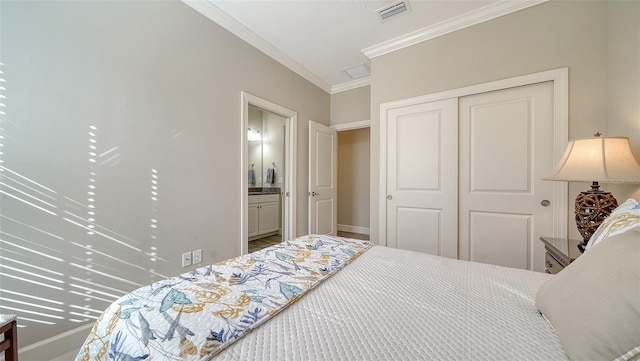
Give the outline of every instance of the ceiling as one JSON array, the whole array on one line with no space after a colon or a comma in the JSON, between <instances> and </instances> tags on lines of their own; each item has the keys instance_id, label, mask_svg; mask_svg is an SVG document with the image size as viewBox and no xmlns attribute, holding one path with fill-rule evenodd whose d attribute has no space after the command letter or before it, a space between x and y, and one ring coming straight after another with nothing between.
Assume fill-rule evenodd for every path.
<instances>
[{"instance_id":1,"label":"ceiling","mask_svg":"<svg viewBox=\"0 0 640 361\"><path fill-rule=\"evenodd\" d=\"M541 0L406 0L408 11L382 20L375 11L396 1L391 0L226 0L183 0L185 3L329 93L334 93L369 84L369 77L365 76L354 79L343 70L360 64L370 65L370 59L420 42L546 1Z\"/></svg>"}]
</instances>

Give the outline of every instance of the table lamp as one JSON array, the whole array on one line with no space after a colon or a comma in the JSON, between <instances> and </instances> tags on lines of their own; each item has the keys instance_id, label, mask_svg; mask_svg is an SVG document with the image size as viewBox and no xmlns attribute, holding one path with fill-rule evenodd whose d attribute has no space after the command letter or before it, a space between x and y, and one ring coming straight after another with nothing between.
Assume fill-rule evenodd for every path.
<instances>
[{"instance_id":1,"label":"table lamp","mask_svg":"<svg viewBox=\"0 0 640 361\"><path fill-rule=\"evenodd\" d=\"M601 137L601 133L595 133L594 138L580 139L570 141L562 158L551 173L545 180L566 181L583 181L592 182L591 189L580 193L575 199L575 218L578 230L584 241L577 247L582 251L591 237L598 227L618 205L617 201L611 193L600 190L599 182L620 183L640 183L640 166L632 155L628 137Z\"/></svg>"}]
</instances>

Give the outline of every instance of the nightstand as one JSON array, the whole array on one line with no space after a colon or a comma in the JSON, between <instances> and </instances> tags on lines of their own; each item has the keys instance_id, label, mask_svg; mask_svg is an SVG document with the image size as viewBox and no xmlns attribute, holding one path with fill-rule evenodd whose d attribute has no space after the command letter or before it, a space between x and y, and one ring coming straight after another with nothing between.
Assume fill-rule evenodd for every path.
<instances>
[{"instance_id":1,"label":"nightstand","mask_svg":"<svg viewBox=\"0 0 640 361\"><path fill-rule=\"evenodd\" d=\"M545 244L545 264L547 273L556 274L566 267L583 253L576 246L582 241L564 238L544 237L545 236L539 238Z\"/></svg>"},{"instance_id":2,"label":"nightstand","mask_svg":"<svg viewBox=\"0 0 640 361\"><path fill-rule=\"evenodd\" d=\"M14 314L0 314L0 335L3 335L3 339L0 343L0 353L4 353L4 361L18 361L17 329L17 325L16 320L17 316Z\"/></svg>"}]
</instances>

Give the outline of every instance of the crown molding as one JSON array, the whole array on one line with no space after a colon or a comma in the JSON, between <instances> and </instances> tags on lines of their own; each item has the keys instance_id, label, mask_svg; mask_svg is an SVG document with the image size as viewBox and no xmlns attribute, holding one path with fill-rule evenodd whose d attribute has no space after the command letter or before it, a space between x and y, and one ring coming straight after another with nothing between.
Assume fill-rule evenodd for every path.
<instances>
[{"instance_id":1,"label":"crown molding","mask_svg":"<svg viewBox=\"0 0 640 361\"><path fill-rule=\"evenodd\" d=\"M278 62L328 93L330 93L332 88L328 83L291 58L267 41L262 38L245 26L224 12L208 0L181 0L182 2L216 23L225 29L251 45Z\"/></svg>"},{"instance_id":2,"label":"crown molding","mask_svg":"<svg viewBox=\"0 0 640 361\"><path fill-rule=\"evenodd\" d=\"M371 85L371 80L369 75L365 77L361 78L350 81L332 86L331 89L330 94L334 94L354 89Z\"/></svg>"},{"instance_id":3,"label":"crown molding","mask_svg":"<svg viewBox=\"0 0 640 361\"><path fill-rule=\"evenodd\" d=\"M547 0L528 0L522 1L504 0L486 6L440 23L427 27L418 30L364 49L361 52L370 59L379 56L393 52L458 30L487 21L533 6L546 2Z\"/></svg>"}]
</instances>

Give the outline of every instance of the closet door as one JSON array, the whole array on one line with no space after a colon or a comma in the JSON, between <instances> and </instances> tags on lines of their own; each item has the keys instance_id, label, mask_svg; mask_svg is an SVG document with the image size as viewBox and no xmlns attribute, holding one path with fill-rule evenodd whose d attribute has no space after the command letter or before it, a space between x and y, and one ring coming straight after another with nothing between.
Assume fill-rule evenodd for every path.
<instances>
[{"instance_id":1,"label":"closet door","mask_svg":"<svg viewBox=\"0 0 640 361\"><path fill-rule=\"evenodd\" d=\"M460 258L468 260L517 268L544 270L542 243L537 240L542 235L553 234L553 208L542 200L553 200L553 182L540 180L553 168L554 133L553 128L553 82L546 82L532 85L479 94L460 98L460 131L459 244Z\"/></svg>"},{"instance_id":2,"label":"closet door","mask_svg":"<svg viewBox=\"0 0 640 361\"><path fill-rule=\"evenodd\" d=\"M386 244L390 247L405 249L456 258L457 254L457 189L458 171L457 167L458 149L457 139L458 123L457 115L458 107L456 98L440 101L407 106L389 110L387 120L386 227Z\"/></svg>"}]
</instances>

